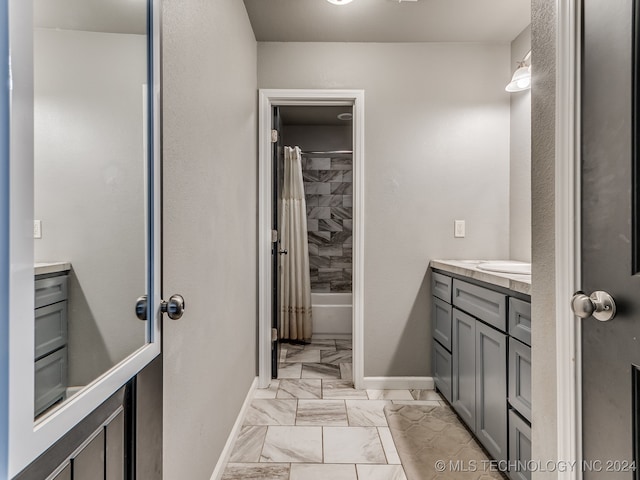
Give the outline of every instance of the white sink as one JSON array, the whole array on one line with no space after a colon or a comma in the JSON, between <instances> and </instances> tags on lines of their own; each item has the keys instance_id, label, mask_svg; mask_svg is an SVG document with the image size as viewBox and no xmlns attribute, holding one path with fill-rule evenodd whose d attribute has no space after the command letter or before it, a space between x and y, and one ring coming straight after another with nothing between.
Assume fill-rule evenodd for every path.
<instances>
[{"instance_id":1,"label":"white sink","mask_svg":"<svg viewBox=\"0 0 640 480\"><path fill-rule=\"evenodd\" d=\"M499 261L481 262L477 267L477 269L491 272L526 275L531 275L531 264L522 262Z\"/></svg>"}]
</instances>

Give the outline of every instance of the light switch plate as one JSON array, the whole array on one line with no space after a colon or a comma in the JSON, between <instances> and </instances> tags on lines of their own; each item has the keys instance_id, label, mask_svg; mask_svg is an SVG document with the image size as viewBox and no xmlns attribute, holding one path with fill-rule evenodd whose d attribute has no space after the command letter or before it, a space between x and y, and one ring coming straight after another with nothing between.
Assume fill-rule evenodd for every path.
<instances>
[{"instance_id":1,"label":"light switch plate","mask_svg":"<svg viewBox=\"0 0 640 480\"><path fill-rule=\"evenodd\" d=\"M42 224L41 220L34 220L34 238L38 239L42 238Z\"/></svg>"},{"instance_id":2,"label":"light switch plate","mask_svg":"<svg viewBox=\"0 0 640 480\"><path fill-rule=\"evenodd\" d=\"M464 238L466 233L465 220L454 220L454 237L457 238Z\"/></svg>"}]
</instances>

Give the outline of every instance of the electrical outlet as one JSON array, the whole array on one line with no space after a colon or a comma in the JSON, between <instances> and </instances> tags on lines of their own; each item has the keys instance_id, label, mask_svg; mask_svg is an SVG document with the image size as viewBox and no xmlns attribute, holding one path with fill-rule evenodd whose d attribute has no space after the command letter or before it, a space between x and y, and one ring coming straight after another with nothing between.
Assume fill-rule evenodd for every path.
<instances>
[{"instance_id":1,"label":"electrical outlet","mask_svg":"<svg viewBox=\"0 0 640 480\"><path fill-rule=\"evenodd\" d=\"M38 239L42 238L42 224L41 220L34 220L34 233L33 231L34 238Z\"/></svg>"},{"instance_id":2,"label":"electrical outlet","mask_svg":"<svg viewBox=\"0 0 640 480\"><path fill-rule=\"evenodd\" d=\"M457 238L464 238L465 236L465 220L455 220L454 223L454 237Z\"/></svg>"}]
</instances>

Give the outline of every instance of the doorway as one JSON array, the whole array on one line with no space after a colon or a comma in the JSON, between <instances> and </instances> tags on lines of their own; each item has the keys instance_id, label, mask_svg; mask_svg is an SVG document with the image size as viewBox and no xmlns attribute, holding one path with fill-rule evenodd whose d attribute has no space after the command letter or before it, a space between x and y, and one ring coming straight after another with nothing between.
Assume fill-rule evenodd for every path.
<instances>
[{"instance_id":1,"label":"doorway","mask_svg":"<svg viewBox=\"0 0 640 480\"><path fill-rule=\"evenodd\" d=\"M288 250L277 233L278 217L277 213L282 201L278 191L284 180L284 172L274 160L282 160L284 147L300 144L302 175L308 185L305 194L307 245L309 252L309 279L313 296L321 321L312 328L312 343L320 345L313 356L321 355L321 343L334 342L333 352L337 352L336 341L343 347L352 346L352 374L346 373L358 388L363 378L362 326L363 242L363 121L364 95L362 91L302 90L260 90L260 126L259 179L260 183L259 246L259 379L261 388L266 388L277 373L278 361L297 356L293 351L304 350L295 341L287 343L287 353L279 352L281 333L278 329L279 275L275 275L280 259ZM337 115L350 112L350 120L338 120ZM336 364L326 367L339 372L340 360L335 359ZM331 140L322 140L322 133L327 134L332 130ZM319 206L320 202L335 203L333 215L330 205ZM332 312L316 302L323 302L331 306ZM271 133L281 123L277 136ZM321 183L319 175L329 181ZM324 365L318 360L318 369ZM332 298L321 298L332 294ZM343 132L336 136L336 130Z\"/></svg>"},{"instance_id":2,"label":"doorway","mask_svg":"<svg viewBox=\"0 0 640 480\"><path fill-rule=\"evenodd\" d=\"M273 106L273 118L278 134L274 136L273 163L273 231L278 232L277 253L273 255L273 309L272 326L278 332L272 354L272 378L321 376L325 378L352 381L352 355L353 177L353 115L351 106ZM283 369L278 376L278 367Z\"/></svg>"}]
</instances>

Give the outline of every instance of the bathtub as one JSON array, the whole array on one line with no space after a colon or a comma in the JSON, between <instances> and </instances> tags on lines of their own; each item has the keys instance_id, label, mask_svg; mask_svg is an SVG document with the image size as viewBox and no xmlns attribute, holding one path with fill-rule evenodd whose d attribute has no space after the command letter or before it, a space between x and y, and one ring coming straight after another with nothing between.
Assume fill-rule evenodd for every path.
<instances>
[{"instance_id":1,"label":"bathtub","mask_svg":"<svg viewBox=\"0 0 640 480\"><path fill-rule=\"evenodd\" d=\"M350 339L352 334L352 293L311 293L313 333L313 338Z\"/></svg>"}]
</instances>

